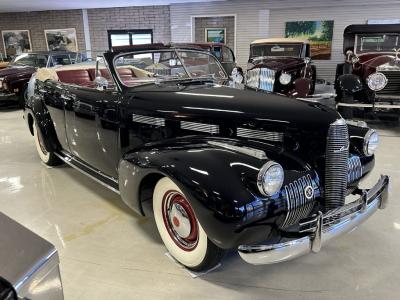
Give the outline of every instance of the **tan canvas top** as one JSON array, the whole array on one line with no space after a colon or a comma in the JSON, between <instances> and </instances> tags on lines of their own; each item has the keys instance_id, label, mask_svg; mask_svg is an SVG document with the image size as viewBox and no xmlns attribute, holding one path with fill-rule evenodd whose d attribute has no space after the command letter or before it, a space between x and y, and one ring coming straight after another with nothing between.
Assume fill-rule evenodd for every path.
<instances>
[{"instance_id":1,"label":"tan canvas top","mask_svg":"<svg viewBox=\"0 0 400 300\"><path fill-rule=\"evenodd\" d=\"M259 39L252 42L251 45L256 44L260 44L277 43L308 43L310 42L306 39L287 38L269 38L267 39Z\"/></svg>"}]
</instances>

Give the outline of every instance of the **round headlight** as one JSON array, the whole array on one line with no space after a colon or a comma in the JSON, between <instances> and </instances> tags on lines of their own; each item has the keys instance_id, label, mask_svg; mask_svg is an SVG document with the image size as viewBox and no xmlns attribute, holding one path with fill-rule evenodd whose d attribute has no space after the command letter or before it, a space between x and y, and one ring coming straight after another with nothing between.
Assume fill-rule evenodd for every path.
<instances>
[{"instance_id":1,"label":"round headlight","mask_svg":"<svg viewBox=\"0 0 400 300\"><path fill-rule=\"evenodd\" d=\"M368 131L364 138L364 144L363 151L366 156L370 156L373 155L378 146L379 142L379 136L377 132L371 129L371 130Z\"/></svg>"},{"instance_id":2,"label":"round headlight","mask_svg":"<svg viewBox=\"0 0 400 300\"><path fill-rule=\"evenodd\" d=\"M369 88L374 91L379 91L386 87L388 81L386 76L382 73L378 72L372 74L367 77L367 83Z\"/></svg>"},{"instance_id":3,"label":"round headlight","mask_svg":"<svg viewBox=\"0 0 400 300\"><path fill-rule=\"evenodd\" d=\"M279 76L279 81L282 85L286 85L290 83L291 81L291 75L287 73L282 73L280 77Z\"/></svg>"},{"instance_id":4,"label":"round headlight","mask_svg":"<svg viewBox=\"0 0 400 300\"><path fill-rule=\"evenodd\" d=\"M283 169L281 165L273 161L269 161L262 167L258 174L257 185L261 193L266 196L271 196L277 193L281 189L284 179L284 173Z\"/></svg>"}]
</instances>

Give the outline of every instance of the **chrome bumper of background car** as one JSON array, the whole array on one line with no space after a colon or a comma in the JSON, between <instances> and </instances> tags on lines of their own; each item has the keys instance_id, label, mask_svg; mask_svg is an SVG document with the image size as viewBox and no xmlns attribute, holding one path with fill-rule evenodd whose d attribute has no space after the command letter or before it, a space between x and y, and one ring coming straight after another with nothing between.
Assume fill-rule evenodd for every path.
<instances>
[{"instance_id":1,"label":"chrome bumper of background car","mask_svg":"<svg viewBox=\"0 0 400 300\"><path fill-rule=\"evenodd\" d=\"M375 108L380 109L378 108L387 109L396 109L400 108L400 105L396 104L374 103L376 104L355 103L343 103L339 102L338 104L337 102L337 107L341 106L343 107L347 107L366 108Z\"/></svg>"},{"instance_id":2,"label":"chrome bumper of background car","mask_svg":"<svg viewBox=\"0 0 400 300\"><path fill-rule=\"evenodd\" d=\"M315 218L299 225L306 225L305 223L314 224L308 229L303 232L311 231L311 234L302 238L282 243L269 245L240 245L238 249L240 256L248 263L257 265L262 264L271 264L285 261L293 259L311 252L319 252L323 244L324 244L335 238L352 230L362 223L372 215L379 209L385 208L388 198L388 193L389 177L383 174L374 187L368 190L364 190L361 196L355 201L337 209L332 210L324 214L320 213Z\"/></svg>"},{"instance_id":3,"label":"chrome bumper of background car","mask_svg":"<svg viewBox=\"0 0 400 300\"><path fill-rule=\"evenodd\" d=\"M6 101L18 99L17 98L15 93L8 93L0 92L0 101Z\"/></svg>"}]
</instances>

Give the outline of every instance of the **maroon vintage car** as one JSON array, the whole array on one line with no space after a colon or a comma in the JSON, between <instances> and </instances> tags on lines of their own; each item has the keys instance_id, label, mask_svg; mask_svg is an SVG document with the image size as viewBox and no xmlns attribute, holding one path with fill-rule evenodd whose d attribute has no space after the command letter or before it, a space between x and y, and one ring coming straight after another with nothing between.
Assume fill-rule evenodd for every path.
<instances>
[{"instance_id":1,"label":"maroon vintage car","mask_svg":"<svg viewBox=\"0 0 400 300\"><path fill-rule=\"evenodd\" d=\"M344 31L344 41L343 50L346 57L345 62L337 66L336 74L335 87L337 95L337 107L344 117L351 118L356 113L361 111L367 113L391 115L398 119L400 111L400 24L363 24L361 25L349 25Z\"/></svg>"},{"instance_id":2,"label":"maroon vintage car","mask_svg":"<svg viewBox=\"0 0 400 300\"><path fill-rule=\"evenodd\" d=\"M73 52L32 52L28 53L24 53L15 57L6 68L0 70L0 104L16 103L22 106L25 102L26 98L27 84L33 73L35 73L38 68L72 64L83 60L82 54Z\"/></svg>"},{"instance_id":3,"label":"maroon vintage car","mask_svg":"<svg viewBox=\"0 0 400 300\"><path fill-rule=\"evenodd\" d=\"M310 43L306 40L287 38L274 38L270 39L263 39L252 42L250 46L250 55L247 68L246 83L247 87L298 97L305 97L314 93L316 80L316 70L315 66L310 64Z\"/></svg>"}]
</instances>

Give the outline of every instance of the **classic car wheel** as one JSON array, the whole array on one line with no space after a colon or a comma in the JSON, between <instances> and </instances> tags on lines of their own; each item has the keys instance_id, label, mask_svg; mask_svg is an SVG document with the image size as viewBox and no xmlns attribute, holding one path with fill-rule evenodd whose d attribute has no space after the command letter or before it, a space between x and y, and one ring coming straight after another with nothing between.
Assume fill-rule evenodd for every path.
<instances>
[{"instance_id":1,"label":"classic car wheel","mask_svg":"<svg viewBox=\"0 0 400 300\"><path fill-rule=\"evenodd\" d=\"M161 237L166 247L172 256L179 262L190 269L198 271L210 269L219 263L224 253L223 249L219 248L209 240L205 232L196 217L193 209L181 190L173 181L164 176L156 185L153 195L153 207L156 224Z\"/></svg>"},{"instance_id":2,"label":"classic car wheel","mask_svg":"<svg viewBox=\"0 0 400 300\"><path fill-rule=\"evenodd\" d=\"M38 128L35 122L33 125L34 134L34 138L37 151L42 162L46 164L46 165L53 166L61 164L61 160L52 152L48 152L45 148L38 132Z\"/></svg>"}]
</instances>

